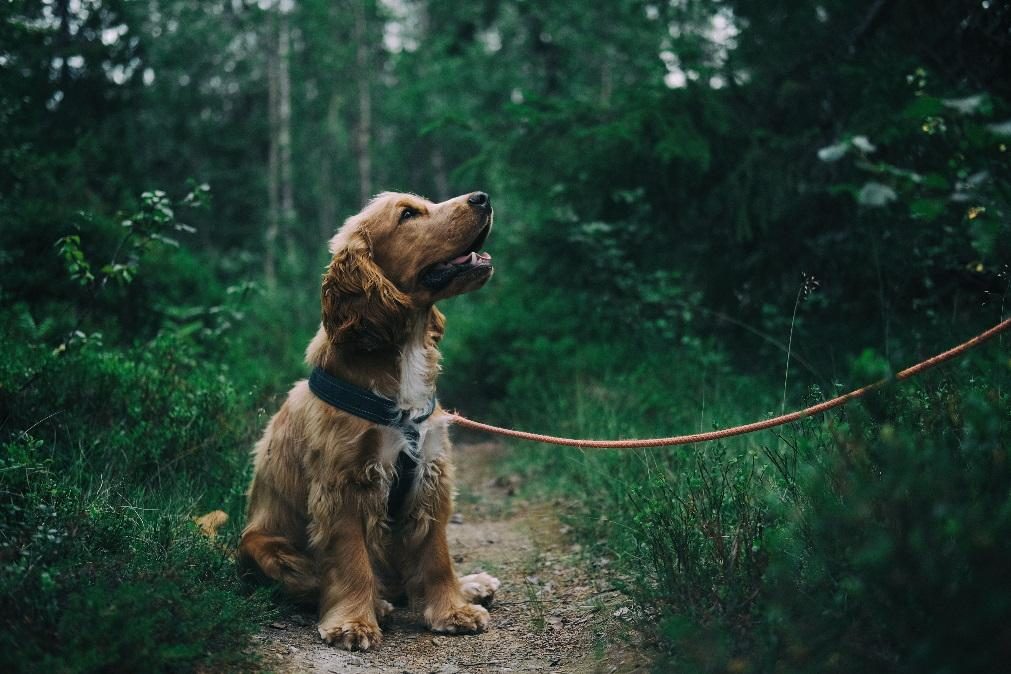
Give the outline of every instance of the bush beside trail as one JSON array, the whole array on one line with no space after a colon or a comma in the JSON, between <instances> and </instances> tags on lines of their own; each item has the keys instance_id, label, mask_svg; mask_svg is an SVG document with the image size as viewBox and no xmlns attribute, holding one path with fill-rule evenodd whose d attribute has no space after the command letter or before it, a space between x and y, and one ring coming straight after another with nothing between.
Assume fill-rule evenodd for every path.
<instances>
[{"instance_id":1,"label":"bush beside trail","mask_svg":"<svg viewBox=\"0 0 1011 674\"><path fill-rule=\"evenodd\" d=\"M568 495L568 521L590 552L587 561L614 560L605 570L618 578L618 586L637 600L638 623L665 652L669 667L682 671L852 671L897 672L991 671L1006 659L1011 598L1002 588L1011 541L1011 400L1007 397L1011 366L1005 350L998 344L919 380L895 385L836 412L781 429L704 445L620 452L517 445L510 469L526 476L532 493ZM662 398L659 385L643 396L644 379L616 377L588 386L586 380L551 384L551 394L511 413L542 428L594 437L642 437L699 424L699 411L676 401L698 401L698 381L688 374L668 379L664 407L670 416L643 426L632 410L651 410L648 400ZM776 392L756 381L723 376L706 401L714 426L725 427L748 417L738 406L744 394L773 406ZM564 401L581 400L575 411Z\"/></svg>"}]
</instances>

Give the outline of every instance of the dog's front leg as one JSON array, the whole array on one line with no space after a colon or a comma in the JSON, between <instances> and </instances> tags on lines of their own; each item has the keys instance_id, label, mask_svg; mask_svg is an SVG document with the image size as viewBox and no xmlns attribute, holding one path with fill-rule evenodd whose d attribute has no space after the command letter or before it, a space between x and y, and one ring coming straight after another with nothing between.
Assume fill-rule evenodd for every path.
<instances>
[{"instance_id":1,"label":"dog's front leg","mask_svg":"<svg viewBox=\"0 0 1011 674\"><path fill-rule=\"evenodd\" d=\"M413 600L418 601L424 606L424 619L429 628L436 632L453 633L470 633L484 631L489 623L489 612L482 606L470 603L454 570L448 548L446 529L452 510L451 466L443 455L427 467L413 512L406 525L405 548L403 557L407 565L404 573L407 591Z\"/></svg>"},{"instance_id":2,"label":"dog's front leg","mask_svg":"<svg viewBox=\"0 0 1011 674\"><path fill-rule=\"evenodd\" d=\"M313 514L312 535L313 547L316 553L321 588L319 606L319 633L325 641L349 650L365 650L380 645L382 637L375 610L378 593L377 583L369 558L367 539L368 527L375 522L372 514L375 490L349 486L339 490L320 490L312 496L310 510Z\"/></svg>"}]
</instances>

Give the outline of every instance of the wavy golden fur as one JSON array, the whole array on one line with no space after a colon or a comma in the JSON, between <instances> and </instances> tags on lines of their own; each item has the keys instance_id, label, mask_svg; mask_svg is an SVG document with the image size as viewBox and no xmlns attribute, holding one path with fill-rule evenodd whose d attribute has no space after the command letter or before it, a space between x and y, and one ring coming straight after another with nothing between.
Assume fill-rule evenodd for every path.
<instances>
[{"instance_id":1,"label":"wavy golden fur","mask_svg":"<svg viewBox=\"0 0 1011 674\"><path fill-rule=\"evenodd\" d=\"M350 649L368 649L382 642L379 621L393 609L391 602L404 595L423 609L424 622L434 631L452 633L479 632L489 625L488 605L500 583L485 573L457 578L448 549L445 529L453 509L453 475L446 419L440 406L420 428L420 463L400 512L388 512L388 499L398 455L407 442L398 430L373 423L337 409L315 397L304 380L296 383L254 449L254 477L248 493L247 523L240 542L239 559L244 567L276 581L293 596L319 605L319 634L328 642ZM477 252L491 228L492 214L489 197L480 191L436 204L410 194L384 193L372 200L358 215L349 218L330 242L332 258L321 283L322 322L306 353L307 362L339 378L392 399L416 417L434 394L440 363L438 345L445 328L444 317L434 305L440 299L479 288L493 275L489 255Z\"/></svg>"}]
</instances>

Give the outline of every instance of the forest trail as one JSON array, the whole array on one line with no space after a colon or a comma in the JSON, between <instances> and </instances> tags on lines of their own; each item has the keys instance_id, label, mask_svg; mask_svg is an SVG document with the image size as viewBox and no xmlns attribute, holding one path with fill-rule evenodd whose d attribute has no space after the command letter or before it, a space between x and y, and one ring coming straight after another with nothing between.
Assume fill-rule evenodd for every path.
<instances>
[{"instance_id":1,"label":"forest trail","mask_svg":"<svg viewBox=\"0 0 1011 674\"><path fill-rule=\"evenodd\" d=\"M496 478L495 463L506 449L498 443L457 444L454 450L459 494L454 517L447 533L458 574L487 571L503 582L490 609L492 623L488 631L479 635L437 635L423 628L418 610L398 607L383 626L384 642L379 649L363 653L343 651L323 644L316 631L314 614L289 612L266 626L256 638L268 669L287 673L308 672L368 674L439 674L495 672L543 672L625 674L648 671L649 659L639 646L639 637L626 618L628 601L608 584L607 576L594 573L589 566L606 565L607 560L597 560L592 564L578 558L579 547L567 540L554 503L529 503L514 497L517 479Z\"/></svg>"}]
</instances>

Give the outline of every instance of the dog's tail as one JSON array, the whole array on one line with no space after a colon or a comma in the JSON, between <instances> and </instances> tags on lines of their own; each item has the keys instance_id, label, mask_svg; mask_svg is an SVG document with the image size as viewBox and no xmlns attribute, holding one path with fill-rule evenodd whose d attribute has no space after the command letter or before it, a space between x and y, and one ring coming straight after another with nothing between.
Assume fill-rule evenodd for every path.
<instances>
[{"instance_id":1,"label":"dog's tail","mask_svg":"<svg viewBox=\"0 0 1011 674\"><path fill-rule=\"evenodd\" d=\"M229 521L229 517L223 510L215 510L198 517L193 518L194 523L199 527L202 533L213 541L217 536L218 529Z\"/></svg>"}]
</instances>

